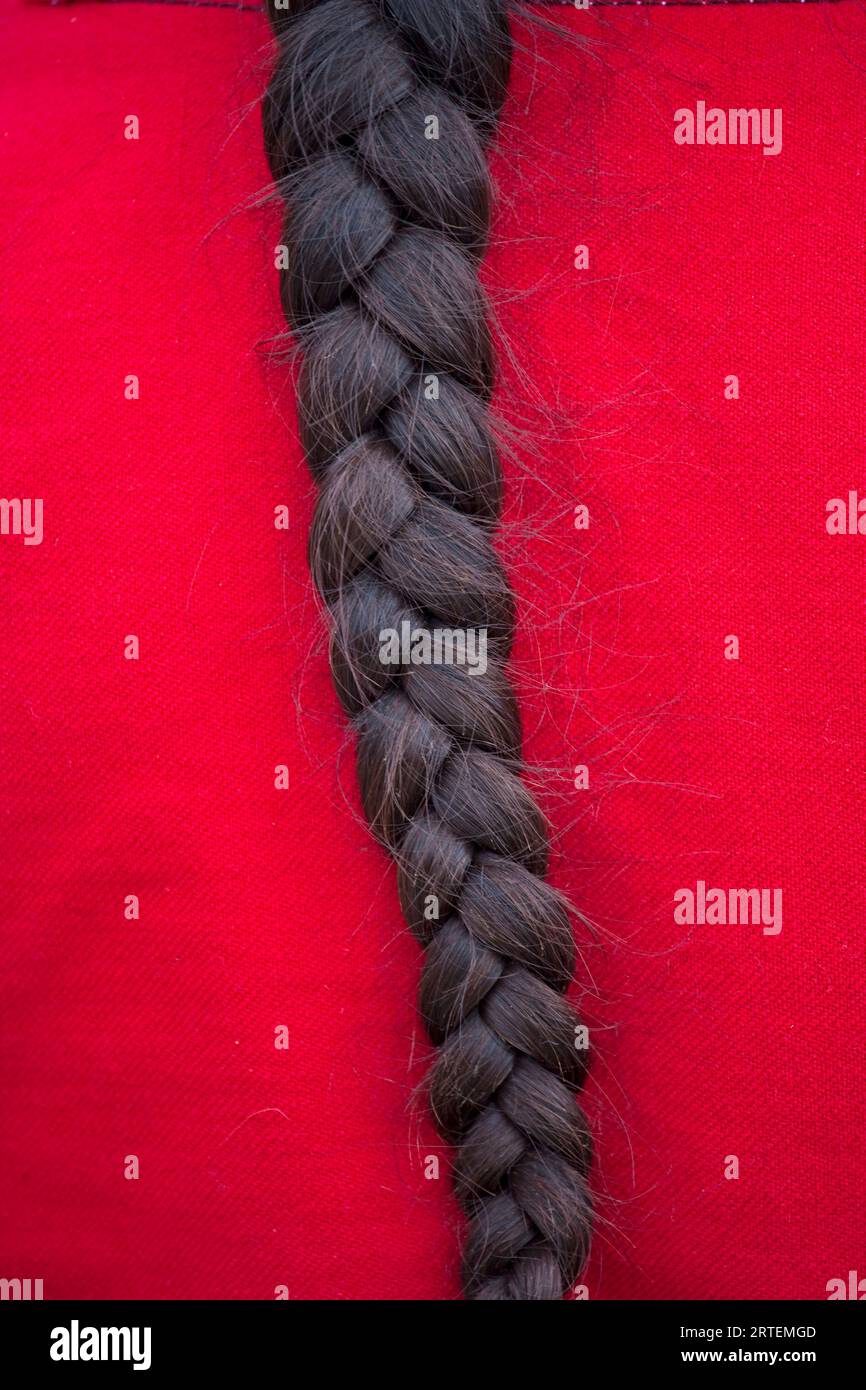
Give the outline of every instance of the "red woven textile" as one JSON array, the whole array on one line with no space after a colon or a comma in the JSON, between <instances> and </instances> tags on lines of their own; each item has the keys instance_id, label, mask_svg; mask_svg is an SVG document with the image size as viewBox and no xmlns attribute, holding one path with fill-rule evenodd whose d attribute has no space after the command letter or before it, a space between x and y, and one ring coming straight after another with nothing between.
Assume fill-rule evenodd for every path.
<instances>
[{"instance_id":1,"label":"red woven textile","mask_svg":"<svg viewBox=\"0 0 866 1390\"><path fill-rule=\"evenodd\" d=\"M2 497L44 500L42 544L2 534L2 1076L0 1276L42 1278L46 1297L294 1299L444 1300L459 1297L459 1216L420 1087L430 1052L414 1009L421 953L402 926L391 867L364 827L304 553L313 493L296 438L291 374L267 346L282 327L273 262L279 214L251 205L268 181L257 102L271 62L267 23L256 12L154 5L17 6L5 1L2 25L12 46L0 100L8 213L0 235L4 325ZM505 342L498 407L515 433L502 551L521 600L515 667L531 760L556 834L554 878L602 932L579 934L595 1058L585 1100L596 1137L600 1222L586 1284L593 1299L825 1298L827 1282L863 1265L864 632L864 536L827 534L827 501L865 489L863 273L866 18L860 4L546 11L590 49L520 23L513 85L494 161L501 197L485 275ZM698 105L783 111L782 150L676 143L674 113ZM782 890L783 928L675 922L675 893L709 887Z\"/></svg>"}]
</instances>

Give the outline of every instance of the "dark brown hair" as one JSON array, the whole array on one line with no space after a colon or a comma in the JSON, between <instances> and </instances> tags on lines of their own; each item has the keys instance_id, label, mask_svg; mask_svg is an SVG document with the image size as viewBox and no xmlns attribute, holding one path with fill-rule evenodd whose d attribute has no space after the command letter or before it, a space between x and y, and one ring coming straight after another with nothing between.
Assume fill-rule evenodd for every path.
<instances>
[{"instance_id":1,"label":"dark brown hair","mask_svg":"<svg viewBox=\"0 0 866 1390\"><path fill-rule=\"evenodd\" d=\"M514 629L514 597L490 536L500 511L501 474L489 416L495 361L477 267L488 233L491 199L485 144L494 132L509 76L511 46L505 4L498 0L291 0L288 10L269 0L278 58L264 101L265 148L286 209L282 302L303 357L297 398L303 446L320 491L310 541L311 572L331 614L331 663L336 689L356 733L359 786L369 825L395 858L405 920L426 948L419 1006L437 1054L430 1077L431 1104L439 1130L455 1148L454 1183L469 1222L462 1263L465 1296L476 1301L561 1299L585 1264L591 1228L589 1130L573 1096L584 1081L587 1054L563 993L571 981L576 953L566 903L544 880L549 850L547 824L521 779L521 734L516 701L505 671ZM383 664L380 634L406 623L414 630L486 630L490 661L484 674L455 664Z\"/></svg>"}]
</instances>

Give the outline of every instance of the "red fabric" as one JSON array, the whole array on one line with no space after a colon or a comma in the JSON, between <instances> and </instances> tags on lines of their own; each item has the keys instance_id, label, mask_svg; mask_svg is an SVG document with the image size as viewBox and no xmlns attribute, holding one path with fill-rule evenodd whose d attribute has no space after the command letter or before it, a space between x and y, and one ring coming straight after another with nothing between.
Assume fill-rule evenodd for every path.
<instances>
[{"instance_id":1,"label":"red fabric","mask_svg":"<svg viewBox=\"0 0 866 1390\"><path fill-rule=\"evenodd\" d=\"M312 491L297 445L290 376L266 346L281 324L272 259L279 219L251 205L267 181L256 102L270 64L266 21L254 12L128 4L24 7L5 2L3 23L13 47L0 98L9 215L2 226L4 497L44 498L44 543L2 535L3 985L2 1276L43 1278L46 1297L271 1298L440 1300L458 1296L458 1216L446 1176L425 1178L425 1156L440 1151L418 1090L429 1054L414 1008L421 952L401 926L392 871L360 821L349 741L329 683L322 627L304 564ZM826 1282L862 1265L864 784L863 537L826 534L825 503L863 485L865 18L859 3L554 13L591 51L524 26L495 167L502 194L486 278L508 343L498 404L518 435L501 549L522 599L516 666L531 758L558 837L553 876L602 931L581 939L596 1060L585 1100L597 1137L600 1222L587 1282L592 1298L826 1298ZM672 113L696 103L783 109L783 152L676 145ZM673 894L697 883L783 889L784 929L676 925ZM576 764L590 765L590 790L572 789ZM124 399L126 375L140 376L140 400ZM123 659L126 635L139 636L140 660ZM290 531L274 529L276 505L289 506ZM140 921L123 916L128 894L140 896ZM123 138L127 115L140 117L140 140ZM740 399L724 399L726 375L740 377ZM588 532L572 524L579 503L591 509ZM739 636L740 660L724 659L727 635ZM573 268L576 245L589 246L589 269ZM739 1157L740 1179L724 1178L726 1155ZM289 767L289 790L274 788L276 765ZM126 1156L139 1157L140 1179L124 1178Z\"/></svg>"}]
</instances>

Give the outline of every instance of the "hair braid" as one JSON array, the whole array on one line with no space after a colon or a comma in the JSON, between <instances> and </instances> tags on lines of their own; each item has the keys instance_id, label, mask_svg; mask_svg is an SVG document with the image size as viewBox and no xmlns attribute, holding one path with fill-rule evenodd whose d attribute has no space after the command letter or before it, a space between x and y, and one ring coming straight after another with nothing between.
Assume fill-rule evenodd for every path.
<instances>
[{"instance_id":1,"label":"hair braid","mask_svg":"<svg viewBox=\"0 0 866 1390\"><path fill-rule=\"evenodd\" d=\"M576 1046L575 1015L562 996L573 975L574 947L566 905L544 879L549 848L546 822L519 777L521 736L516 701L503 670L514 632L514 598L489 536L500 509L501 479L488 414L495 365L477 266L489 226L490 190L484 143L495 126L509 73L510 39L502 0L294 0L288 13L269 1L278 43L277 65L264 100L265 146L287 207L284 239L291 256L280 285L285 311L303 349L298 401L303 446L320 490L309 546L314 579L332 614L331 663L337 690L357 734L357 769L366 816L397 862L400 898L407 921L426 949L419 1004L437 1054L431 1073L431 1103L439 1130L456 1147L455 1184L469 1224L463 1262L465 1294L475 1300L548 1300L562 1297L585 1263L592 1221L587 1179L591 1148L587 1125L573 1097L585 1078L586 1054ZM491 659L484 674L445 664L387 666L380 659L380 633L407 621L415 628L486 629ZM436 922L424 916L431 894L439 905ZM438 118L438 138L425 138L431 116Z\"/></svg>"}]
</instances>

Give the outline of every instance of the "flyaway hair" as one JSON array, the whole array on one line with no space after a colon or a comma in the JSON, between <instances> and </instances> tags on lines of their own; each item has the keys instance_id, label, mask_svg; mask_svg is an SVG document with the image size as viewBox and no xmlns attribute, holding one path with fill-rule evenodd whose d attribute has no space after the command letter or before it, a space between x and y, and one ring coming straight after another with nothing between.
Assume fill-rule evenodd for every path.
<instances>
[{"instance_id":1,"label":"flyaway hair","mask_svg":"<svg viewBox=\"0 0 866 1390\"><path fill-rule=\"evenodd\" d=\"M591 1228L589 1128L574 1098L585 1078L588 1052L577 1043L577 1017L563 995L573 976L575 951L567 905L545 881L550 838L545 820L521 779L521 731L516 701L505 670L514 632L514 596L491 540L501 505L501 473L489 416L495 363L478 266L490 227L491 191L486 155L508 84L511 50L506 5L495 0L288 0L288 9L268 0L278 55L263 107L266 150L286 210L283 240L290 251L280 286L284 310L301 352L298 411L304 450L319 491L309 545L312 576L331 614L331 665L337 692L354 728L361 799L371 828L396 861L403 915L426 950L419 1007L437 1053L429 1081L436 1126L454 1150L454 1185L468 1222L463 1257L463 1291L470 1300L558 1300L574 1284L586 1262ZM489 657L484 674L453 664L384 664L379 633L411 627L486 630Z\"/></svg>"}]
</instances>

